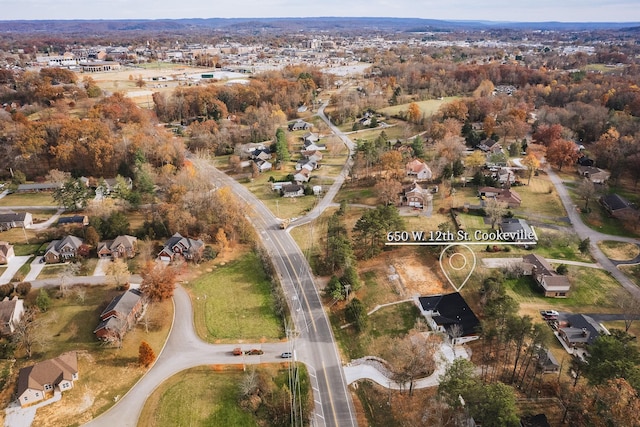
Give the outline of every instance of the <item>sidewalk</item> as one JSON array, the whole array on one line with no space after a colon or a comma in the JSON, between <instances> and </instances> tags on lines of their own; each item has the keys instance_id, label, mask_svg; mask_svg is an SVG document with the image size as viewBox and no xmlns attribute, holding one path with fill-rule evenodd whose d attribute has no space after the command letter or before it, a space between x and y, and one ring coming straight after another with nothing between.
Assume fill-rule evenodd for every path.
<instances>
[{"instance_id":1,"label":"sidewalk","mask_svg":"<svg viewBox=\"0 0 640 427\"><path fill-rule=\"evenodd\" d=\"M348 385L362 379L368 379L373 381L384 387L396 390L406 389L409 384L400 384L389 378L379 370L362 359L358 359L343 368ZM415 380L413 388L416 389L438 386L440 378L444 373L449 365L457 358L462 358L469 359L469 355L463 346L456 346L455 353L451 345L443 343L434 356L436 363L436 369L430 376Z\"/></svg>"}]
</instances>

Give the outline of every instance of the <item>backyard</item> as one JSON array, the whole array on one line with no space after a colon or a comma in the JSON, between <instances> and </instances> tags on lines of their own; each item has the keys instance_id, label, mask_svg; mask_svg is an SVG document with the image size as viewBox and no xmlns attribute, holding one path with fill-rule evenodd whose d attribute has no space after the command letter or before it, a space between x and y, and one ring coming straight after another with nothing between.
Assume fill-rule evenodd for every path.
<instances>
[{"instance_id":1,"label":"backyard","mask_svg":"<svg viewBox=\"0 0 640 427\"><path fill-rule=\"evenodd\" d=\"M76 387L65 393L61 401L37 410L36 426L80 425L100 414L113 405L117 398L123 396L144 373L145 369L137 364L138 350L141 341L147 341L158 355L166 339L173 314L171 301L167 301L151 305L146 314L149 320L147 332L144 326L139 324L125 336L121 348L106 346L96 339L93 331L99 322L99 315L110 300L121 292L107 286L73 287L65 298L57 298L55 289L49 289L52 304L48 311L38 316L41 327L39 344L35 349L34 357L30 360L22 359L22 352L17 353L18 361L12 370L16 378L20 367L42 360L57 356L66 351L78 351L79 375L80 379ZM27 299L32 305L39 291L32 290Z\"/></svg>"}]
</instances>

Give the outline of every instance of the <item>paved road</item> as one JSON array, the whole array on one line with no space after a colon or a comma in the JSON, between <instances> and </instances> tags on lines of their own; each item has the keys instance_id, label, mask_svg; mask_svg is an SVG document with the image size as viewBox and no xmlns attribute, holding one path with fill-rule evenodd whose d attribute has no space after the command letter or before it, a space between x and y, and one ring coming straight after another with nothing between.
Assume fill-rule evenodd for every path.
<instances>
[{"instance_id":1,"label":"paved road","mask_svg":"<svg viewBox=\"0 0 640 427\"><path fill-rule=\"evenodd\" d=\"M510 258L483 258L482 263L485 267L490 268L500 268L505 267L522 262L522 257L512 257ZM570 265L584 267L589 268L593 268L602 269L603 267L596 263L591 263L575 261L555 259L546 259L549 263Z\"/></svg>"},{"instance_id":2,"label":"paved road","mask_svg":"<svg viewBox=\"0 0 640 427\"><path fill-rule=\"evenodd\" d=\"M589 238L591 243L590 247L591 253L597 262L606 270L628 291L640 302L640 289L621 271L617 268L611 260L604 255L597 245L597 242L603 240L618 241L636 244L640 243L638 239L628 237L607 235L593 230L584 224L581 219L577 207L573 202L567 190L559 176L549 167L547 171L549 178L554 185L576 232L581 239Z\"/></svg>"},{"instance_id":3,"label":"paved road","mask_svg":"<svg viewBox=\"0 0 640 427\"><path fill-rule=\"evenodd\" d=\"M206 344L195 335L193 324L193 313L189 296L183 287L177 286L173 299L175 308L173 324L168 338L154 365L127 394L120 398L117 404L95 419L84 425L91 427L133 427L137 426L140 413L147 399L157 386L170 377L186 369L198 366L213 364L245 364L274 363L284 361L279 356L282 352L289 351L289 343L244 344L242 349L260 348L264 351L264 355L244 356L233 356L231 352L238 345L230 344Z\"/></svg>"},{"instance_id":4,"label":"paved road","mask_svg":"<svg viewBox=\"0 0 640 427\"><path fill-rule=\"evenodd\" d=\"M307 365L310 373L315 405L314 426L356 426L355 413L342 366L334 341L332 329L325 312L308 263L298 246L289 233L279 228L279 221L268 208L242 185L216 169L207 162L200 159L192 159L193 163L202 170L205 170L217 187L230 186L235 194L254 210L249 215L266 249L274 264L292 312L292 318L298 336L294 344L299 359ZM325 194L325 198L317 205L327 207L331 201L333 187ZM319 216L320 210L314 215Z\"/></svg>"}]
</instances>

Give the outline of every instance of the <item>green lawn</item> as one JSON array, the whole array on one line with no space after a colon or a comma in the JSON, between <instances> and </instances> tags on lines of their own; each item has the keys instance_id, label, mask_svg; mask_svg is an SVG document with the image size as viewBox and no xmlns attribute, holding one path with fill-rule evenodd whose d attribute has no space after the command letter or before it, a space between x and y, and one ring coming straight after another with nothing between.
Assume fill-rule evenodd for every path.
<instances>
[{"instance_id":1,"label":"green lawn","mask_svg":"<svg viewBox=\"0 0 640 427\"><path fill-rule=\"evenodd\" d=\"M584 312L609 312L616 311L616 304L612 294L622 287L606 272L597 269L568 266L568 276L572 284L571 293L567 299L556 298L546 298L540 292L530 276L525 276L518 279L510 279L505 282L510 294L518 303L535 303L542 307L546 305L562 309L576 310Z\"/></svg>"},{"instance_id":2,"label":"green lawn","mask_svg":"<svg viewBox=\"0 0 640 427\"><path fill-rule=\"evenodd\" d=\"M16 193L10 194L0 199L0 206L55 206L59 205L53 200L51 193L45 192L40 192L36 193Z\"/></svg>"},{"instance_id":3,"label":"green lawn","mask_svg":"<svg viewBox=\"0 0 640 427\"><path fill-rule=\"evenodd\" d=\"M184 371L170 378L160 385L148 398L143 409L138 423L139 427L162 427L166 426L179 427L217 426L232 427L261 426L280 426L289 425L289 403L281 399L288 399L288 369L273 367L258 367L256 371L262 395L256 400L251 400L251 407L241 406L241 385L249 373L227 370L222 371L222 367L201 366ZM306 369L301 365L300 374L301 399L308 403L310 398L310 386ZM303 403L302 410L306 413L309 404Z\"/></svg>"},{"instance_id":4,"label":"green lawn","mask_svg":"<svg viewBox=\"0 0 640 427\"><path fill-rule=\"evenodd\" d=\"M283 337L283 323L274 312L271 291L271 284L263 269L258 256L252 252L248 252L238 259L216 269L212 272L199 277L185 285L191 290L194 313L195 328L199 336L207 342L237 342L237 340L275 340Z\"/></svg>"},{"instance_id":5,"label":"green lawn","mask_svg":"<svg viewBox=\"0 0 640 427\"><path fill-rule=\"evenodd\" d=\"M216 426L242 427L247 426L260 426L249 412L243 410L238 405L239 384L242 380L243 373L239 372L215 372L207 367L198 367L183 372L170 378L160 385L147 400L139 420L138 426L173 426L177 427Z\"/></svg>"}]
</instances>

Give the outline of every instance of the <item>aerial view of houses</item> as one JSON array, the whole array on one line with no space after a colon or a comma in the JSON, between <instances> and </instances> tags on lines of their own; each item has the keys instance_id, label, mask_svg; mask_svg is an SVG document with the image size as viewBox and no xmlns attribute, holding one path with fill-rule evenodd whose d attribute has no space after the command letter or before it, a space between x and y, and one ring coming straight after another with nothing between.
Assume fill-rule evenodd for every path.
<instances>
[{"instance_id":1,"label":"aerial view of houses","mask_svg":"<svg viewBox=\"0 0 640 427\"><path fill-rule=\"evenodd\" d=\"M526 24L444 21L415 18L260 18L74 21L3 21L0 60L0 392L5 426L50 425L355 425L640 426L640 321L640 192L640 133L639 48L633 22ZM69 13L85 7L73 0Z\"/></svg>"}]
</instances>

